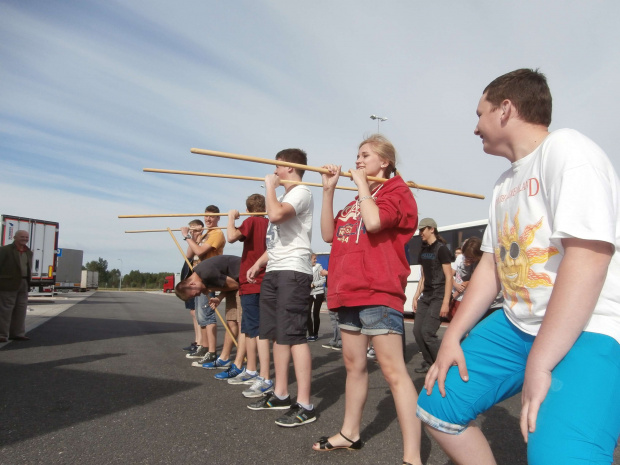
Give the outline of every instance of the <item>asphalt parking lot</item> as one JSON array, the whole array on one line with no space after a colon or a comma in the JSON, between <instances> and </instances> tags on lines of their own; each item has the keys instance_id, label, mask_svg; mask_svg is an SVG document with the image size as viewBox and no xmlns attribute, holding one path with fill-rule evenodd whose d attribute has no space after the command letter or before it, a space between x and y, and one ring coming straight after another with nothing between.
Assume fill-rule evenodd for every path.
<instances>
[{"instance_id":1,"label":"asphalt parking lot","mask_svg":"<svg viewBox=\"0 0 620 465\"><path fill-rule=\"evenodd\" d=\"M230 464L264 463L275 464L313 464L317 462L338 464L401 464L402 445L393 402L377 364L369 360L370 383L368 400L363 418L362 435L365 445L361 451L313 452L310 445L320 436L333 434L339 430L343 416L345 372L340 352L322 348L331 331L328 315L323 314L319 341L310 344L313 357L313 401L320 416L316 422L297 428L281 428L273 423L279 412L252 411L246 408L248 401L240 394L245 386L233 386L213 378L214 372L192 367L181 348L190 342L193 332L188 313L174 295L143 292L98 292L85 295L63 295L47 300L31 300L28 318L30 342L9 342L0 347L0 382L2 418L0 426L0 464L113 464L118 463L163 464L191 463ZM479 420L499 464L526 464L525 448L518 429L519 401L518 396L497 405ZM407 356L409 371L418 390L423 386L423 375L413 372L421 361L412 334L412 325L407 323ZM422 463L435 465L452 463L429 437L422 434ZM293 396L297 387L292 378L290 388ZM617 450L614 463L620 463Z\"/></svg>"}]
</instances>

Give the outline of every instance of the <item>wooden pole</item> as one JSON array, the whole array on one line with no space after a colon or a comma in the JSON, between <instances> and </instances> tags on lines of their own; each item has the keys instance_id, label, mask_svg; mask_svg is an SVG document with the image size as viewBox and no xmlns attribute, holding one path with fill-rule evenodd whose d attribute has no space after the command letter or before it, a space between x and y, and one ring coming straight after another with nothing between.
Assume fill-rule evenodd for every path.
<instances>
[{"instance_id":1,"label":"wooden pole","mask_svg":"<svg viewBox=\"0 0 620 465\"><path fill-rule=\"evenodd\" d=\"M177 232L182 230L180 229L173 229L167 228L169 229L158 229L136 230L129 230L124 232L127 233L140 233L159 232L165 232L169 230L171 231L175 231ZM201 228L207 230L205 229L211 230L218 229L223 230L228 228L226 227L215 227L213 228ZM189 229L192 230L192 228Z\"/></svg>"},{"instance_id":2,"label":"wooden pole","mask_svg":"<svg viewBox=\"0 0 620 465\"><path fill-rule=\"evenodd\" d=\"M248 180L264 182L265 178L247 176L219 174L188 171L172 170L148 168L144 168L143 171L148 172L170 174L188 175L199 176L223 178L231 179ZM318 183L305 182L301 181L285 180L280 179L280 182L283 183L312 186L315 187L322 187L322 184ZM354 187L336 186L336 189L356 191L359 190Z\"/></svg>"},{"instance_id":3,"label":"wooden pole","mask_svg":"<svg viewBox=\"0 0 620 465\"><path fill-rule=\"evenodd\" d=\"M166 228L184 258L190 269L193 271L193 267L187 257L185 253L182 249L179 243L172 232L171 228ZM216 307L212 307L222 323L237 348L238 345L236 340L227 324L221 315Z\"/></svg>"},{"instance_id":4,"label":"wooden pole","mask_svg":"<svg viewBox=\"0 0 620 465\"><path fill-rule=\"evenodd\" d=\"M212 156L233 159L273 165L289 167L326 174L329 172L327 169L300 164L277 160L268 159L245 155L236 154L202 149L192 148L191 152L196 154ZM482 195L447 189L418 184L412 181L405 182L410 188L414 188L448 194L480 199L485 199ZM370 181L384 183L388 179L369 176L366 178ZM341 172L340 176L351 178L350 172Z\"/></svg>"},{"instance_id":5,"label":"wooden pole","mask_svg":"<svg viewBox=\"0 0 620 465\"><path fill-rule=\"evenodd\" d=\"M135 215L119 215L118 218L149 218L172 217L184 217L207 216L228 216L228 213L220 213L203 212L199 213L193 213L171 214L157 214ZM268 214L265 212L257 212L249 213L240 213L240 216L265 216Z\"/></svg>"}]
</instances>

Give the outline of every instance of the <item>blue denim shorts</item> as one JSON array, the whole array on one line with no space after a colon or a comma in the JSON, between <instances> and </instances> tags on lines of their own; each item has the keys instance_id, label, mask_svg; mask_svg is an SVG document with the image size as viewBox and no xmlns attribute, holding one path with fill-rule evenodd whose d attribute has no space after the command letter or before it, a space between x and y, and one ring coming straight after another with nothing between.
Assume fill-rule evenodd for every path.
<instances>
[{"instance_id":1,"label":"blue denim shorts","mask_svg":"<svg viewBox=\"0 0 620 465\"><path fill-rule=\"evenodd\" d=\"M359 331L363 334L371 336L386 334L403 334L404 330L404 319L402 313L387 306L360 306L356 307L344 307L338 310L339 329L343 330L354 331Z\"/></svg>"},{"instance_id":2,"label":"blue denim shorts","mask_svg":"<svg viewBox=\"0 0 620 465\"><path fill-rule=\"evenodd\" d=\"M185 308L188 310L195 310L195 297L192 297L185 301Z\"/></svg>"},{"instance_id":3,"label":"blue denim shorts","mask_svg":"<svg viewBox=\"0 0 620 465\"><path fill-rule=\"evenodd\" d=\"M200 327L204 327L212 324L216 324L216 317L215 312L209 305L209 301L210 295L200 294L195 297L195 309L196 319Z\"/></svg>"}]
</instances>

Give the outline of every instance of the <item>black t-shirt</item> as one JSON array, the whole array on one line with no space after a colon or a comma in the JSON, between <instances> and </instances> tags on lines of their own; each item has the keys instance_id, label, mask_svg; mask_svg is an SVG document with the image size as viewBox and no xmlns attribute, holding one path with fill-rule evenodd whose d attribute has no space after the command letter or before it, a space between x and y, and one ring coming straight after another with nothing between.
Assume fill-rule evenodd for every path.
<instances>
[{"instance_id":1,"label":"black t-shirt","mask_svg":"<svg viewBox=\"0 0 620 465\"><path fill-rule=\"evenodd\" d=\"M419 262L422 267L424 275L424 288L423 292L429 292L436 289L445 287L445 276L442 265L451 263L451 255L447 247L441 242L437 240L431 245L423 244L422 248L419 255Z\"/></svg>"},{"instance_id":2,"label":"black t-shirt","mask_svg":"<svg viewBox=\"0 0 620 465\"><path fill-rule=\"evenodd\" d=\"M240 257L228 255L218 255L205 260L200 263L194 268L194 272L199 276L207 287L216 287L221 288L226 286L226 276L230 277L238 282L240 269L241 259Z\"/></svg>"}]
</instances>

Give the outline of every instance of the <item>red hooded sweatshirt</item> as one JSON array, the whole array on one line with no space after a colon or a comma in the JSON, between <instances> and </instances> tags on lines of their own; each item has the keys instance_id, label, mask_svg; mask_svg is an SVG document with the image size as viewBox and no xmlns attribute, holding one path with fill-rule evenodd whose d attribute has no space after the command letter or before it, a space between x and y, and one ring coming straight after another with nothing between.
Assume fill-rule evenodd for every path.
<instances>
[{"instance_id":1,"label":"red hooded sweatshirt","mask_svg":"<svg viewBox=\"0 0 620 465\"><path fill-rule=\"evenodd\" d=\"M404 248L415 232L418 224L418 216L417 205L410 189L399 176L395 176L373 191L373 196L379 209L381 229L378 233L368 233L362 221L357 198L337 214L335 220L335 228L329 265L327 304L330 310L336 311L341 307L385 305L402 313L406 299L404 291L410 271Z\"/></svg>"}]
</instances>

